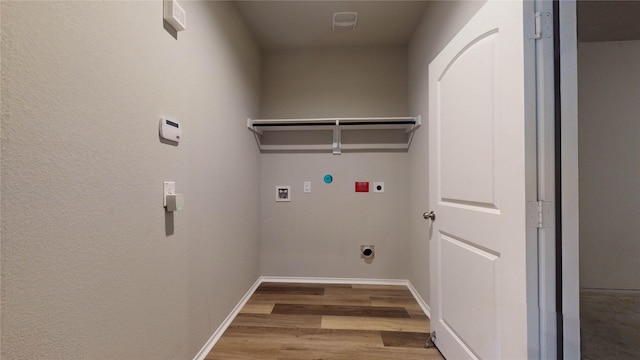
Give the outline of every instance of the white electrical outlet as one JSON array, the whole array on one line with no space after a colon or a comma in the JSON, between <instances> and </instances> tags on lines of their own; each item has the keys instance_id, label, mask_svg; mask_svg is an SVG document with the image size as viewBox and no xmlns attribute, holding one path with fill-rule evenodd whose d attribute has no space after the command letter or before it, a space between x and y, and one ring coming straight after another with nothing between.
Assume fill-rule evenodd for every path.
<instances>
[{"instance_id":1,"label":"white electrical outlet","mask_svg":"<svg viewBox=\"0 0 640 360\"><path fill-rule=\"evenodd\" d=\"M304 185L303 188L304 193L311 193L311 182L309 181L305 181L303 185Z\"/></svg>"},{"instance_id":2,"label":"white electrical outlet","mask_svg":"<svg viewBox=\"0 0 640 360\"><path fill-rule=\"evenodd\" d=\"M384 193L384 182L374 182L373 185L373 192L376 193Z\"/></svg>"}]
</instances>

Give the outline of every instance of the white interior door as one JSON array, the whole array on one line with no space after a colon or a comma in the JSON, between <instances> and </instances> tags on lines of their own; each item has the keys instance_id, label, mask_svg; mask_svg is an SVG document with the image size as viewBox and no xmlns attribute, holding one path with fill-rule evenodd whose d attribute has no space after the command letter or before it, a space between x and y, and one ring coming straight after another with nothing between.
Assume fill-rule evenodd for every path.
<instances>
[{"instance_id":1,"label":"white interior door","mask_svg":"<svg viewBox=\"0 0 640 360\"><path fill-rule=\"evenodd\" d=\"M536 230L527 228L526 213L527 201L535 200L535 130L534 97L531 88L535 89L533 43L524 36L524 24L527 2L513 1L489 1L429 65L430 209L437 213L430 232L431 327L436 333L435 344L447 359L524 359L534 354L537 347L537 312L528 314L528 305L536 308L536 256L527 251L527 241L536 244Z\"/></svg>"}]
</instances>

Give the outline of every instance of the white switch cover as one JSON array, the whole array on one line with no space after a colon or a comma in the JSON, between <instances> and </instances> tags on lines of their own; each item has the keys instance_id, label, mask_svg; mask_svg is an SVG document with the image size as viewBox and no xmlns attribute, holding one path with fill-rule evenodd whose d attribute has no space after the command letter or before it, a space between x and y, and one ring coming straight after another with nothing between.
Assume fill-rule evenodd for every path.
<instances>
[{"instance_id":1,"label":"white switch cover","mask_svg":"<svg viewBox=\"0 0 640 360\"><path fill-rule=\"evenodd\" d=\"M311 183L310 181L306 181L305 180L303 189L304 193L311 193Z\"/></svg>"},{"instance_id":2,"label":"white switch cover","mask_svg":"<svg viewBox=\"0 0 640 360\"><path fill-rule=\"evenodd\" d=\"M373 185L373 192L376 193L384 193L384 182L374 182Z\"/></svg>"},{"instance_id":3,"label":"white switch cover","mask_svg":"<svg viewBox=\"0 0 640 360\"><path fill-rule=\"evenodd\" d=\"M175 189L175 181L165 181L164 184L164 188L163 195L164 193L163 200L163 206L167 207L167 195L174 195L176 194Z\"/></svg>"}]
</instances>

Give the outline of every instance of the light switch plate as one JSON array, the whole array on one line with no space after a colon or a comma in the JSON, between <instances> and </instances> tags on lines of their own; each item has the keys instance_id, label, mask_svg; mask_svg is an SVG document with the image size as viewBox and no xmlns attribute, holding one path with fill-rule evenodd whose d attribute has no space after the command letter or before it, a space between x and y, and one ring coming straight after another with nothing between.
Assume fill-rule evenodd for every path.
<instances>
[{"instance_id":1,"label":"light switch plate","mask_svg":"<svg viewBox=\"0 0 640 360\"><path fill-rule=\"evenodd\" d=\"M174 195L176 194L175 189L175 181L166 181L164 182L163 199L163 206L166 207L167 205L167 195Z\"/></svg>"},{"instance_id":2,"label":"light switch plate","mask_svg":"<svg viewBox=\"0 0 640 360\"><path fill-rule=\"evenodd\" d=\"M304 185L303 188L304 193L311 193L311 182L309 181L305 181L303 185Z\"/></svg>"}]
</instances>

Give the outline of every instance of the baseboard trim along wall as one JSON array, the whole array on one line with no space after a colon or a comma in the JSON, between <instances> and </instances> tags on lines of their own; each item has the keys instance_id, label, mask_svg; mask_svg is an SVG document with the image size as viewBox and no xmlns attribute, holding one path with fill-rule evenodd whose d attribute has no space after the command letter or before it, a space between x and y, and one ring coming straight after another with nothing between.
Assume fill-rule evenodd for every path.
<instances>
[{"instance_id":1,"label":"baseboard trim along wall","mask_svg":"<svg viewBox=\"0 0 640 360\"><path fill-rule=\"evenodd\" d=\"M254 284L250 288L247 292L240 300L230 313L213 334L201 349L194 358L194 360L204 360L205 358L235 318L242 308L248 301L253 294L260 285L262 283L261 278L258 278Z\"/></svg>"},{"instance_id":2,"label":"baseboard trim along wall","mask_svg":"<svg viewBox=\"0 0 640 360\"><path fill-rule=\"evenodd\" d=\"M429 306L420 295L411 283L410 281L406 280L406 285L418 303L425 314L431 319L430 308Z\"/></svg>"},{"instance_id":3,"label":"baseboard trim along wall","mask_svg":"<svg viewBox=\"0 0 640 360\"><path fill-rule=\"evenodd\" d=\"M588 295L611 296L623 296L636 297L640 297L640 289L614 289L592 288L580 288L580 295Z\"/></svg>"},{"instance_id":4,"label":"baseboard trim along wall","mask_svg":"<svg viewBox=\"0 0 640 360\"><path fill-rule=\"evenodd\" d=\"M271 276L261 276L260 279L264 282L302 283L334 284L355 284L386 285L406 285L408 281L407 280L385 279L376 279L354 278L339 278L317 277L293 277Z\"/></svg>"},{"instance_id":5,"label":"baseboard trim along wall","mask_svg":"<svg viewBox=\"0 0 640 360\"><path fill-rule=\"evenodd\" d=\"M426 315L430 318L430 308L422 298L409 280L395 279L375 279L353 278L335 278L313 277L291 277L269 276L260 276L238 303L201 349L196 355L193 360L204 360L205 358L232 322L243 307L261 284L268 282L309 283L336 284L352 284L375 285L392 285L407 286L410 291Z\"/></svg>"}]
</instances>

